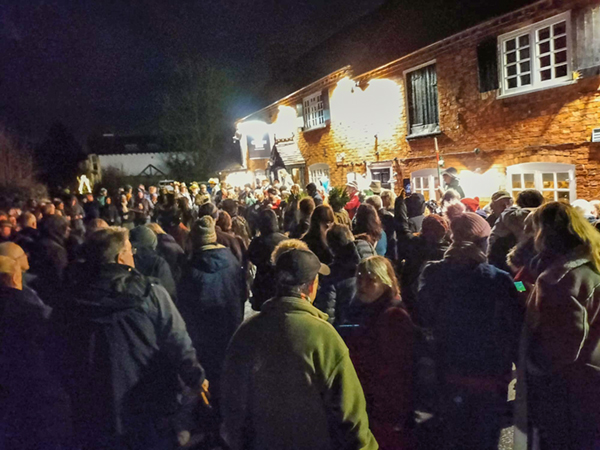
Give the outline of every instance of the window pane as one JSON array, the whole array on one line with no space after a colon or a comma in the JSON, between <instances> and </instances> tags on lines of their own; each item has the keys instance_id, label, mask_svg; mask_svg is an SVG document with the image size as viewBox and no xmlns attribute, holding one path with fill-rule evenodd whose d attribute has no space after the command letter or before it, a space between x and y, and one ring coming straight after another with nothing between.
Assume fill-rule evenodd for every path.
<instances>
[{"instance_id":1,"label":"window pane","mask_svg":"<svg viewBox=\"0 0 600 450\"><path fill-rule=\"evenodd\" d=\"M565 63L567 59L567 54L566 50L554 54L554 63L557 64Z\"/></svg>"},{"instance_id":2,"label":"window pane","mask_svg":"<svg viewBox=\"0 0 600 450\"><path fill-rule=\"evenodd\" d=\"M516 52L509 52L511 53L507 53L506 57L507 61L508 64L516 62Z\"/></svg>"},{"instance_id":3,"label":"window pane","mask_svg":"<svg viewBox=\"0 0 600 450\"><path fill-rule=\"evenodd\" d=\"M516 41L515 39L511 39L505 42L505 51L507 51L507 52L515 49L516 47Z\"/></svg>"},{"instance_id":4,"label":"window pane","mask_svg":"<svg viewBox=\"0 0 600 450\"><path fill-rule=\"evenodd\" d=\"M524 184L526 189L535 189L535 187L534 174L524 174Z\"/></svg>"},{"instance_id":5,"label":"window pane","mask_svg":"<svg viewBox=\"0 0 600 450\"><path fill-rule=\"evenodd\" d=\"M553 26L553 35L555 36L559 35L567 33L566 32L566 23L567 22L563 21Z\"/></svg>"},{"instance_id":6,"label":"window pane","mask_svg":"<svg viewBox=\"0 0 600 450\"><path fill-rule=\"evenodd\" d=\"M538 40L541 41L545 40L550 38L550 30L549 26L538 31Z\"/></svg>"},{"instance_id":7,"label":"window pane","mask_svg":"<svg viewBox=\"0 0 600 450\"><path fill-rule=\"evenodd\" d=\"M430 195L429 190L426 190L422 192L423 195L425 199L425 201L429 201L430 199Z\"/></svg>"},{"instance_id":8,"label":"window pane","mask_svg":"<svg viewBox=\"0 0 600 450\"><path fill-rule=\"evenodd\" d=\"M423 187L424 189L428 189L429 187L429 177L425 177L422 179L423 183Z\"/></svg>"},{"instance_id":9,"label":"window pane","mask_svg":"<svg viewBox=\"0 0 600 450\"><path fill-rule=\"evenodd\" d=\"M543 191L543 195L547 202L548 201L555 201L555 191L551 190L547 190L549 191Z\"/></svg>"},{"instance_id":10,"label":"window pane","mask_svg":"<svg viewBox=\"0 0 600 450\"><path fill-rule=\"evenodd\" d=\"M551 79L552 75L551 69L549 69L541 71L541 80L544 81Z\"/></svg>"},{"instance_id":11,"label":"window pane","mask_svg":"<svg viewBox=\"0 0 600 450\"><path fill-rule=\"evenodd\" d=\"M556 193L558 194L558 200L563 200L568 201L570 200L570 196L568 191L560 191Z\"/></svg>"},{"instance_id":12,"label":"window pane","mask_svg":"<svg viewBox=\"0 0 600 450\"><path fill-rule=\"evenodd\" d=\"M569 189L570 180L569 179L569 174L567 173L557 173L557 188L560 189Z\"/></svg>"},{"instance_id":13,"label":"window pane","mask_svg":"<svg viewBox=\"0 0 600 450\"><path fill-rule=\"evenodd\" d=\"M567 48L567 40L566 36L561 36L563 37L556 38L554 41L554 48L555 50Z\"/></svg>"},{"instance_id":14,"label":"window pane","mask_svg":"<svg viewBox=\"0 0 600 450\"><path fill-rule=\"evenodd\" d=\"M520 77L521 81L521 86L526 86L531 84L531 78L530 74L528 74Z\"/></svg>"},{"instance_id":15,"label":"window pane","mask_svg":"<svg viewBox=\"0 0 600 450\"><path fill-rule=\"evenodd\" d=\"M517 77L508 79L507 84L508 84L508 88L516 88L517 86Z\"/></svg>"},{"instance_id":16,"label":"window pane","mask_svg":"<svg viewBox=\"0 0 600 450\"><path fill-rule=\"evenodd\" d=\"M513 200L517 201L516 200L520 191L512 191L512 194Z\"/></svg>"},{"instance_id":17,"label":"window pane","mask_svg":"<svg viewBox=\"0 0 600 450\"><path fill-rule=\"evenodd\" d=\"M421 189L421 178L414 178L414 181L413 179L415 189Z\"/></svg>"},{"instance_id":18,"label":"window pane","mask_svg":"<svg viewBox=\"0 0 600 450\"><path fill-rule=\"evenodd\" d=\"M509 76L513 76L517 74L517 66L518 65L514 64L507 67L507 75Z\"/></svg>"},{"instance_id":19,"label":"window pane","mask_svg":"<svg viewBox=\"0 0 600 450\"><path fill-rule=\"evenodd\" d=\"M521 178L521 174L513 174L512 177L512 185L513 189L522 189Z\"/></svg>"},{"instance_id":20,"label":"window pane","mask_svg":"<svg viewBox=\"0 0 600 450\"><path fill-rule=\"evenodd\" d=\"M530 70L530 63L531 62L528 61L520 63L520 72L522 73L529 72Z\"/></svg>"},{"instance_id":21,"label":"window pane","mask_svg":"<svg viewBox=\"0 0 600 450\"><path fill-rule=\"evenodd\" d=\"M546 173L542 174L543 185L543 189L555 189L554 178L554 174L552 173Z\"/></svg>"},{"instance_id":22,"label":"window pane","mask_svg":"<svg viewBox=\"0 0 600 450\"><path fill-rule=\"evenodd\" d=\"M551 62L550 54L541 58L540 59L540 65L541 67L545 67L550 66Z\"/></svg>"},{"instance_id":23,"label":"window pane","mask_svg":"<svg viewBox=\"0 0 600 450\"><path fill-rule=\"evenodd\" d=\"M555 68L555 76L556 78L563 77L567 75L567 65L563 65Z\"/></svg>"},{"instance_id":24,"label":"window pane","mask_svg":"<svg viewBox=\"0 0 600 450\"><path fill-rule=\"evenodd\" d=\"M528 48L524 48L526 49L521 49L519 52L519 56L520 60L529 59L530 57L530 49Z\"/></svg>"},{"instance_id":25,"label":"window pane","mask_svg":"<svg viewBox=\"0 0 600 450\"><path fill-rule=\"evenodd\" d=\"M529 36L528 34L519 37L519 47L524 47L529 45Z\"/></svg>"},{"instance_id":26,"label":"window pane","mask_svg":"<svg viewBox=\"0 0 600 450\"><path fill-rule=\"evenodd\" d=\"M539 45L539 53L541 54L545 54L550 52L550 42L548 41Z\"/></svg>"}]
</instances>

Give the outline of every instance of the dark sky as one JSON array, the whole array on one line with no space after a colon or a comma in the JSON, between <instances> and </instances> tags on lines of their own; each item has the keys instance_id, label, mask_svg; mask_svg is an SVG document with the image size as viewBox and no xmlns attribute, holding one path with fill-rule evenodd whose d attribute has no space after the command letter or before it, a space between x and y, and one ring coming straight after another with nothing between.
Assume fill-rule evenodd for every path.
<instances>
[{"instance_id":1,"label":"dark sky","mask_svg":"<svg viewBox=\"0 0 600 450\"><path fill-rule=\"evenodd\" d=\"M34 138L43 137L52 121L63 121L82 142L90 132L110 128L119 133L152 131L160 112L160 102L175 62L189 55L206 57L231 70L243 89L232 115L240 116L264 105L257 93L273 68L299 56L343 27L382 4L383 0L137 0L0 0L0 122Z\"/></svg>"}]
</instances>

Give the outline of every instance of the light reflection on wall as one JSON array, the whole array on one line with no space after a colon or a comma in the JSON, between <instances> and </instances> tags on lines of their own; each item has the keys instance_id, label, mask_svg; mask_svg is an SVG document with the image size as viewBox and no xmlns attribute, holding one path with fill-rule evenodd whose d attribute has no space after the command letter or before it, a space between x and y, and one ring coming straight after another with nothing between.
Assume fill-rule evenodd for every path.
<instances>
[{"instance_id":1,"label":"light reflection on wall","mask_svg":"<svg viewBox=\"0 0 600 450\"><path fill-rule=\"evenodd\" d=\"M464 191L466 196L470 198L477 196L482 200L482 206L488 202L494 192L505 188L506 181L506 177L496 169L491 169L483 173L479 173L468 170L463 170L459 172L460 184Z\"/></svg>"},{"instance_id":2,"label":"light reflection on wall","mask_svg":"<svg viewBox=\"0 0 600 450\"><path fill-rule=\"evenodd\" d=\"M283 105L279 107L277 116L271 127L272 133L279 139L287 139L292 137L297 131L297 114L295 108Z\"/></svg>"}]
</instances>

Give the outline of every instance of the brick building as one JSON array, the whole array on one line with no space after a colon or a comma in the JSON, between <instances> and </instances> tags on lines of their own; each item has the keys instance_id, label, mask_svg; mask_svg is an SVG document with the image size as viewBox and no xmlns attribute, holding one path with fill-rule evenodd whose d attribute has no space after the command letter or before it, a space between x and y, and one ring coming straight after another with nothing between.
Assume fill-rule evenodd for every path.
<instances>
[{"instance_id":1,"label":"brick building","mask_svg":"<svg viewBox=\"0 0 600 450\"><path fill-rule=\"evenodd\" d=\"M237 125L244 170L260 178L265 175L271 150L275 146L294 181L301 183L330 179L332 185L340 185L355 177L365 185L373 178L398 189L403 181L396 172L394 160L401 163L404 178L410 180L413 189L431 198L437 181L436 144L444 167L457 167L466 195L487 198L500 187L515 192L528 187L540 189L548 199L600 198L600 141L600 120L600 0L542 0L446 38L365 73L354 74L351 65L336 71L239 121Z\"/></svg>"}]
</instances>

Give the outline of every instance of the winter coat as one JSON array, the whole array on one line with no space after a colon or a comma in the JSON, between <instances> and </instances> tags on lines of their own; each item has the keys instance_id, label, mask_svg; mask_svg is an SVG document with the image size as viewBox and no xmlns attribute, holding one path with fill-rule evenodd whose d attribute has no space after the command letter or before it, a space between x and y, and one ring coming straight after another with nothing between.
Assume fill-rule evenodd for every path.
<instances>
[{"instance_id":1,"label":"winter coat","mask_svg":"<svg viewBox=\"0 0 600 450\"><path fill-rule=\"evenodd\" d=\"M115 226L121 224L121 218L117 206L111 203L112 204L106 204L100 208L100 217L104 220L111 226Z\"/></svg>"},{"instance_id":2,"label":"winter coat","mask_svg":"<svg viewBox=\"0 0 600 450\"><path fill-rule=\"evenodd\" d=\"M157 252L151 249L142 247L143 248L138 248L136 254L134 255L135 267L144 276L153 278L161 284L167 291L173 300L175 301L177 297L176 285L168 263L164 258L157 254Z\"/></svg>"},{"instance_id":3,"label":"winter coat","mask_svg":"<svg viewBox=\"0 0 600 450\"><path fill-rule=\"evenodd\" d=\"M155 421L175 411L180 378L189 388L198 389L205 376L199 364L184 322L165 289L155 284L132 268L118 264L91 265L74 266L73 277L67 280L66 298L59 308L55 309L51 320L54 333L52 359L71 398L76 436L84 443L99 444L121 436L135 436L135 446L130 448L143 449L151 447Z\"/></svg>"},{"instance_id":4,"label":"winter coat","mask_svg":"<svg viewBox=\"0 0 600 450\"><path fill-rule=\"evenodd\" d=\"M349 356L348 349L334 328L326 322L327 316L304 299L296 296L274 298L266 303L261 312L245 322L235 334L228 349L224 371L222 397L223 433L232 450L252 449L261 450L353 450L378 448L369 428L363 391Z\"/></svg>"},{"instance_id":5,"label":"winter coat","mask_svg":"<svg viewBox=\"0 0 600 450\"><path fill-rule=\"evenodd\" d=\"M98 201L93 201L91 202L84 203L83 208L85 215L85 221L88 222L94 219L100 218L100 214L101 206Z\"/></svg>"},{"instance_id":6,"label":"winter coat","mask_svg":"<svg viewBox=\"0 0 600 450\"><path fill-rule=\"evenodd\" d=\"M60 235L60 230L54 227L54 221L46 224L40 239L34 249L31 255L31 271L37 276L34 287L45 302L53 306L60 300L59 291L65 270L69 262L68 254L65 244L65 237Z\"/></svg>"},{"instance_id":7,"label":"winter coat","mask_svg":"<svg viewBox=\"0 0 600 450\"><path fill-rule=\"evenodd\" d=\"M180 246L170 234L159 234L157 237L158 244L156 249L157 253L165 259L169 265L173 277L176 281L180 280L182 267L185 259L185 253L181 246Z\"/></svg>"},{"instance_id":8,"label":"winter coat","mask_svg":"<svg viewBox=\"0 0 600 450\"><path fill-rule=\"evenodd\" d=\"M356 240L354 242L355 245L361 260L365 259L372 256L378 256L374 246L368 241L366 235L362 234L364 235L359 235L355 236Z\"/></svg>"},{"instance_id":9,"label":"winter coat","mask_svg":"<svg viewBox=\"0 0 600 450\"><path fill-rule=\"evenodd\" d=\"M207 245L195 252L187 263L178 289L181 314L186 322L190 336L213 388L220 381L222 366L227 346L234 333L243 320L244 304L246 297L245 278L237 260L228 248L218 245Z\"/></svg>"},{"instance_id":10,"label":"winter coat","mask_svg":"<svg viewBox=\"0 0 600 450\"><path fill-rule=\"evenodd\" d=\"M344 207L348 214L351 221L353 219L361 203L360 202L360 197L358 193L355 193L346 204Z\"/></svg>"},{"instance_id":11,"label":"winter coat","mask_svg":"<svg viewBox=\"0 0 600 450\"><path fill-rule=\"evenodd\" d=\"M378 213L384 230L387 238L387 248L385 256L392 261L397 261L397 242L395 226L393 213L385 209L381 209Z\"/></svg>"},{"instance_id":12,"label":"winter coat","mask_svg":"<svg viewBox=\"0 0 600 450\"><path fill-rule=\"evenodd\" d=\"M296 222L290 231L289 236L292 239L301 239L308 230L310 226L310 218L300 218L297 223Z\"/></svg>"},{"instance_id":13,"label":"winter coat","mask_svg":"<svg viewBox=\"0 0 600 450\"><path fill-rule=\"evenodd\" d=\"M321 205L323 205L323 199L319 193L317 192L315 192L311 197L313 200L315 204L315 207L317 207Z\"/></svg>"},{"instance_id":14,"label":"winter coat","mask_svg":"<svg viewBox=\"0 0 600 450\"><path fill-rule=\"evenodd\" d=\"M329 276L320 277L319 282L319 289L316 298L313 305L329 316L328 322L337 324L344 323L348 315L348 311L350 303L356 294L356 271L361 258L353 242L342 250L340 254L335 256L333 263L329 265L331 272Z\"/></svg>"},{"instance_id":15,"label":"winter coat","mask_svg":"<svg viewBox=\"0 0 600 450\"><path fill-rule=\"evenodd\" d=\"M533 291L527 303L526 325L522 347L526 360L527 376L527 408L530 423L540 431L547 447L540 448L575 450L600 448L600 313L600 276L584 252L577 249L570 254L552 261L538 278Z\"/></svg>"},{"instance_id":16,"label":"winter coat","mask_svg":"<svg viewBox=\"0 0 600 450\"><path fill-rule=\"evenodd\" d=\"M485 263L485 255L472 244L465 246L454 246L449 249L442 261L429 263L422 272L418 297L418 311L424 325L432 330L436 349L436 357L442 376L454 375L470 377L488 377L499 380L511 372L512 364L517 358L517 345L523 317L523 309L519 303L516 289L509 274Z\"/></svg>"},{"instance_id":17,"label":"winter coat","mask_svg":"<svg viewBox=\"0 0 600 450\"><path fill-rule=\"evenodd\" d=\"M413 416L413 344L415 331L409 315L399 299L384 297L371 304L354 303L353 323L358 327L342 327L340 331L350 350L350 355L365 394L370 425L371 429L381 448L386 450L405 449L413 449L415 445L411 438L411 428Z\"/></svg>"},{"instance_id":18,"label":"winter coat","mask_svg":"<svg viewBox=\"0 0 600 450\"><path fill-rule=\"evenodd\" d=\"M526 227L526 221L528 217L534 209L517 207L515 206L505 210L498 219L492 229L489 241L488 252L489 263L503 270L508 271L507 256L512 248L525 239L526 235L525 229Z\"/></svg>"},{"instance_id":19,"label":"winter coat","mask_svg":"<svg viewBox=\"0 0 600 450\"><path fill-rule=\"evenodd\" d=\"M385 256L387 249L388 243L386 231L382 230L380 239L377 242L375 246L375 250L377 255L381 256Z\"/></svg>"},{"instance_id":20,"label":"winter coat","mask_svg":"<svg viewBox=\"0 0 600 450\"><path fill-rule=\"evenodd\" d=\"M322 263L328 265L333 261L333 254L329 248L326 243L324 243L319 235L313 234L309 231L302 237L302 241L304 241L312 252L317 256Z\"/></svg>"},{"instance_id":21,"label":"winter coat","mask_svg":"<svg viewBox=\"0 0 600 450\"><path fill-rule=\"evenodd\" d=\"M34 250L40 237L39 230L27 227L20 230L15 239L15 243L20 246L28 255L30 257Z\"/></svg>"},{"instance_id":22,"label":"winter coat","mask_svg":"<svg viewBox=\"0 0 600 450\"><path fill-rule=\"evenodd\" d=\"M466 197L464 191L460 185L459 179L453 178L451 182L445 187L448 189L452 189L456 191L459 195L461 199Z\"/></svg>"},{"instance_id":23,"label":"winter coat","mask_svg":"<svg viewBox=\"0 0 600 450\"><path fill-rule=\"evenodd\" d=\"M217 225L216 229L217 239L217 243L226 247L230 249L232 253L236 258L240 267L245 264L246 259L242 243L232 234L224 232Z\"/></svg>"},{"instance_id":24,"label":"winter coat","mask_svg":"<svg viewBox=\"0 0 600 450\"><path fill-rule=\"evenodd\" d=\"M282 241L287 239L286 235L276 232L271 234L258 236L251 243L248 252L248 258L256 267L256 274L252 288L252 307L257 311L261 309L262 304L274 296L276 287L273 281L274 273L274 268L271 262L271 255L276 246Z\"/></svg>"}]
</instances>

